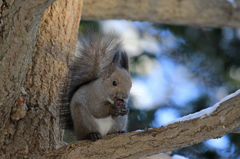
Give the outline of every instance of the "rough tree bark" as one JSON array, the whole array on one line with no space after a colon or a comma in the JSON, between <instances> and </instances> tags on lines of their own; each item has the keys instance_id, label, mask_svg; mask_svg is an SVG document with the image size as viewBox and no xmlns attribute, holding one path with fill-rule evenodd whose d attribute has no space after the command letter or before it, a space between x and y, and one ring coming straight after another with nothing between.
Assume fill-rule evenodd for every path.
<instances>
[{"instance_id":1,"label":"rough tree bark","mask_svg":"<svg viewBox=\"0 0 240 159\"><path fill-rule=\"evenodd\" d=\"M83 10L82 19L87 20L122 19L127 19L132 20L153 22L177 25L191 25L203 27L221 27L225 26L234 27L240 27L240 0L235 0L235 3L231 4L228 0L123 0L125 1L117 0L100 0L86 0L83 4Z\"/></svg>"},{"instance_id":2,"label":"rough tree bark","mask_svg":"<svg viewBox=\"0 0 240 159\"><path fill-rule=\"evenodd\" d=\"M214 138L219 138L227 134L240 127L240 118L239 114L240 110L240 90L235 92L235 96L219 104L219 105L209 116L201 112L197 113L195 118L190 118L190 120L186 120L181 122L176 122L159 128L155 128L147 130L134 132L123 134L116 134L105 137L98 141L94 142L85 140L86 141L82 141L74 142L60 148L56 151L46 155L41 158L42 159L52 158L56 159L85 158L97 159L102 158L137 158L149 155L166 152L202 142L203 141Z\"/></svg>"},{"instance_id":3,"label":"rough tree bark","mask_svg":"<svg viewBox=\"0 0 240 159\"><path fill-rule=\"evenodd\" d=\"M0 79L0 114L1 118L0 125L0 158L34 158L39 157L48 152L56 149L61 146L61 131L59 127L58 110L56 103L57 97L58 84L69 62L68 58L70 52L74 52L70 46L76 43L81 12L82 0L60 0L52 4L54 0L48 1L44 0L34 1L22 1L18 0L12 1L4 1L0 0L0 28L0 70L1 74Z\"/></svg>"}]
</instances>

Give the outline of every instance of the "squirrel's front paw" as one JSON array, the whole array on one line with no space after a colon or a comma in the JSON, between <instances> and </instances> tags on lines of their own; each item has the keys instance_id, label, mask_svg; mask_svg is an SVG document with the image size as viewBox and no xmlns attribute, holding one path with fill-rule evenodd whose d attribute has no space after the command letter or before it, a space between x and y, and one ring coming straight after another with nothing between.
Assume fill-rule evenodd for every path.
<instances>
[{"instance_id":1,"label":"squirrel's front paw","mask_svg":"<svg viewBox=\"0 0 240 159\"><path fill-rule=\"evenodd\" d=\"M119 115L123 116L128 114L129 109L127 108L126 103L122 100L116 100L112 106L112 115L119 116Z\"/></svg>"}]
</instances>

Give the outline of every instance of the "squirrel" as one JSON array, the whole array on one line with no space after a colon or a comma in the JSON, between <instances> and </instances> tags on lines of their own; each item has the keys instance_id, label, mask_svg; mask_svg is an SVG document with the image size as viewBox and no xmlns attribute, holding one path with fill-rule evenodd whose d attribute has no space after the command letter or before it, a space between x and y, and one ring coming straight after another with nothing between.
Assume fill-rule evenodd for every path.
<instances>
[{"instance_id":1,"label":"squirrel","mask_svg":"<svg viewBox=\"0 0 240 159\"><path fill-rule=\"evenodd\" d=\"M60 96L60 121L64 129L72 130L79 141L80 140L89 139L95 141L101 139L102 136L115 133L122 133L126 131L128 119L127 115L129 110L127 106L130 91L132 84L129 73L129 62L127 54L122 48L122 43L117 38L116 34L112 32L107 34L101 33L96 33L92 31L88 31L86 34L79 37L73 62L69 69L68 73L63 84Z\"/></svg>"}]
</instances>

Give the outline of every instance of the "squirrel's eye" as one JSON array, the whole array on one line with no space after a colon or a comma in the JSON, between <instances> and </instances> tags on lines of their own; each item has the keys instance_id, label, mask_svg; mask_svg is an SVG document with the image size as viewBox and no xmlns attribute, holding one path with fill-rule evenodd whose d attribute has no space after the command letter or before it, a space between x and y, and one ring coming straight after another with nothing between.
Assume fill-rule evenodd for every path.
<instances>
[{"instance_id":1,"label":"squirrel's eye","mask_svg":"<svg viewBox=\"0 0 240 159\"><path fill-rule=\"evenodd\" d=\"M113 86L117 86L117 82L115 81L113 81Z\"/></svg>"}]
</instances>

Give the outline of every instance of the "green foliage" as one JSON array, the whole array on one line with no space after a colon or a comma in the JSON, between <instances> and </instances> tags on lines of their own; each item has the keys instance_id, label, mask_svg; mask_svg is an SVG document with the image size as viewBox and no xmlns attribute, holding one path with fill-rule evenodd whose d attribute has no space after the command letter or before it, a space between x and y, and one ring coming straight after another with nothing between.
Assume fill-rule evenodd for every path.
<instances>
[{"instance_id":1,"label":"green foliage","mask_svg":"<svg viewBox=\"0 0 240 159\"><path fill-rule=\"evenodd\" d=\"M81 33L82 32L83 33L90 29L92 29L97 32L101 31L100 30L100 26L99 22L93 21L85 21L81 20L79 28L79 32Z\"/></svg>"}]
</instances>

